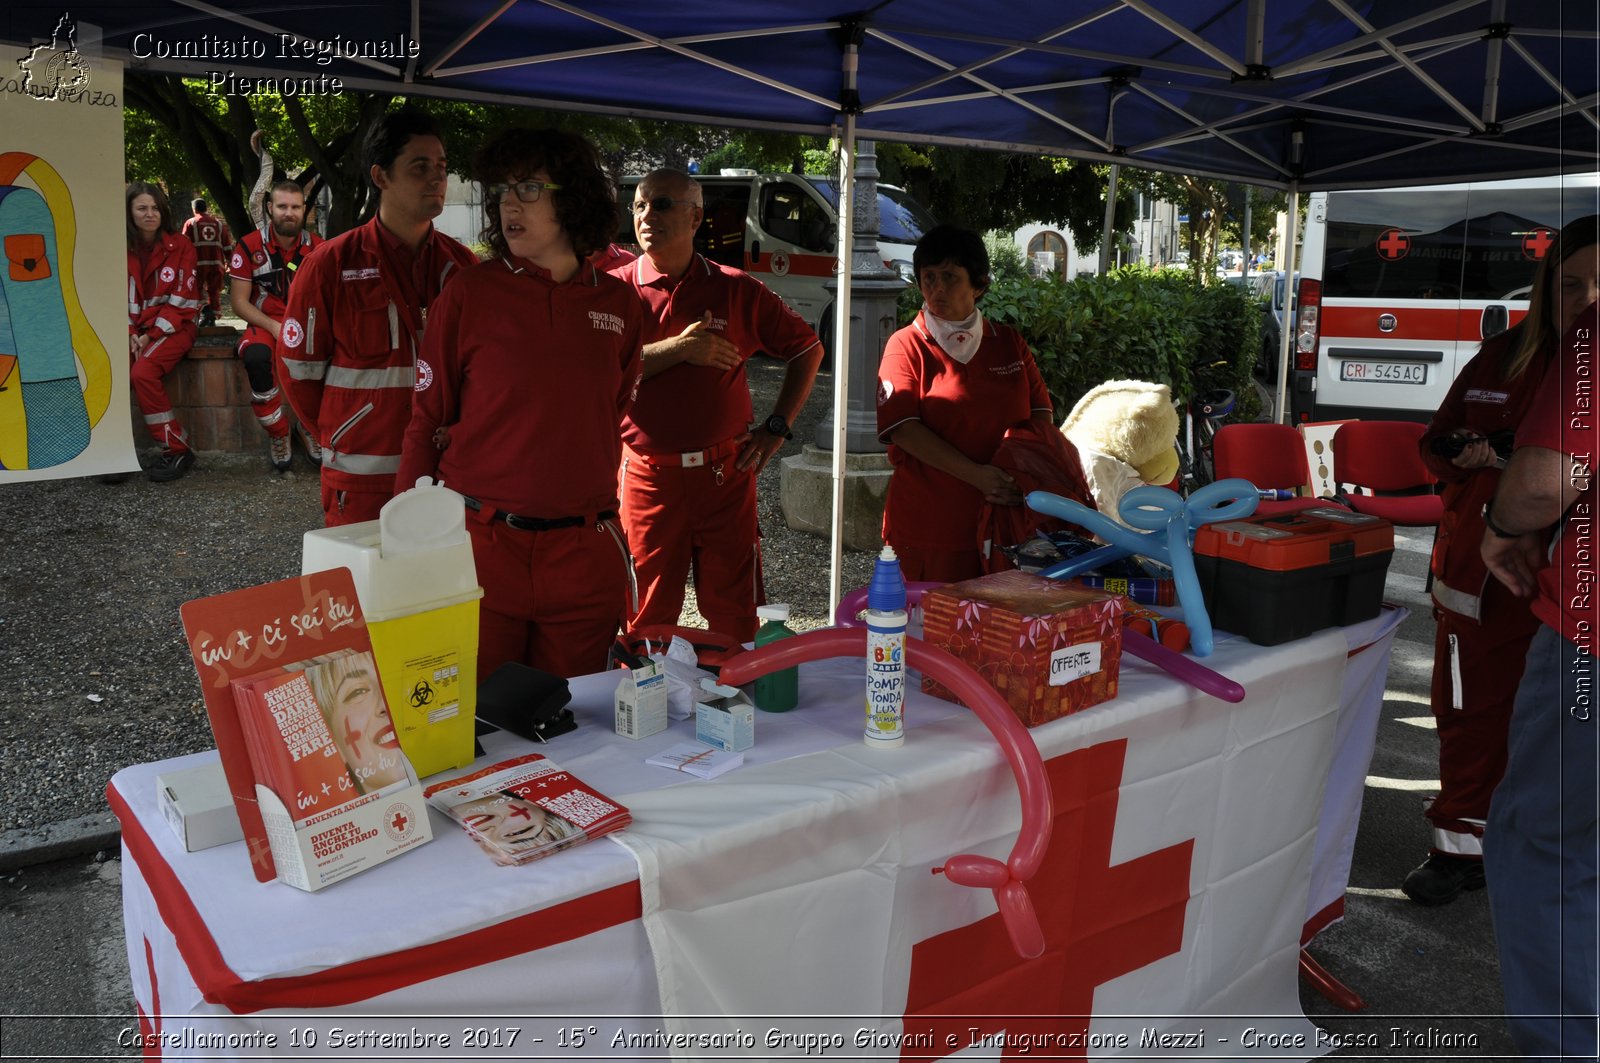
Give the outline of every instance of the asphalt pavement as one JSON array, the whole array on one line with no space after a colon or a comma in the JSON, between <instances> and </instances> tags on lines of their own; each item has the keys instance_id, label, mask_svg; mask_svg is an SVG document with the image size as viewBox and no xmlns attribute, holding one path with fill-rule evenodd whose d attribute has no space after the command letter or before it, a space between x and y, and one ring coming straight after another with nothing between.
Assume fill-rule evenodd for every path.
<instances>
[{"instance_id":1,"label":"asphalt pavement","mask_svg":"<svg viewBox=\"0 0 1600 1063\"><path fill-rule=\"evenodd\" d=\"M1312 1019L1348 1042L1334 1054L1351 1058L1483 1059L1514 1055L1502 1018L1498 975L1485 892L1471 893L1442 908L1420 908L1398 892L1399 881L1428 853L1428 828L1420 812L1437 782L1437 746L1427 705L1433 627L1423 589L1429 538L1401 530L1386 586L1386 598L1411 610L1397 637L1355 851L1345 921L1321 934L1310 947L1318 962L1365 1000L1365 1009L1350 1014L1332 1005L1302 979L1301 1000ZM0 930L0 1058L128 1058L138 1053L116 1045L121 1031L136 1028L120 910L120 858L103 819L88 818L57 830L50 849L0 851Z\"/></svg>"}]
</instances>

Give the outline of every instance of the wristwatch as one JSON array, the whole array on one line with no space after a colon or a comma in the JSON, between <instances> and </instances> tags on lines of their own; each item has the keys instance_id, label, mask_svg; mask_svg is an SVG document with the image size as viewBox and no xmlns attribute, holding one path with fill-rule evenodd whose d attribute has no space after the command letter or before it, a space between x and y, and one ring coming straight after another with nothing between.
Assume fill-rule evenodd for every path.
<instances>
[{"instance_id":1,"label":"wristwatch","mask_svg":"<svg viewBox=\"0 0 1600 1063\"><path fill-rule=\"evenodd\" d=\"M790 441L794 438L787 421L779 413L774 413L765 421L764 428L770 434Z\"/></svg>"},{"instance_id":2,"label":"wristwatch","mask_svg":"<svg viewBox=\"0 0 1600 1063\"><path fill-rule=\"evenodd\" d=\"M1482 510L1482 517L1489 532L1498 538L1509 539L1519 538L1520 534L1507 531L1496 525L1491 516L1492 500L1485 503Z\"/></svg>"}]
</instances>

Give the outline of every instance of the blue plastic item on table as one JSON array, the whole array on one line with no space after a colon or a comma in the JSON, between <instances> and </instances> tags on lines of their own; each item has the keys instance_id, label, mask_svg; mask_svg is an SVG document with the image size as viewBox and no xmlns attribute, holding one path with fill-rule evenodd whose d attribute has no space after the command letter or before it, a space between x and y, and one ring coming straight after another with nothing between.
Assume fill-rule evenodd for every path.
<instances>
[{"instance_id":1,"label":"blue plastic item on table","mask_svg":"<svg viewBox=\"0 0 1600 1063\"><path fill-rule=\"evenodd\" d=\"M1165 487L1142 486L1126 492L1119 506L1122 524L1077 502L1048 492L1030 492L1025 500L1032 510L1079 525L1104 539L1109 544L1041 572L1044 577L1061 578L1095 570L1101 565L1136 553L1159 560L1171 567L1178 597L1191 633L1191 645L1198 657L1210 656L1214 647L1211 624L1199 586L1192 555L1193 532L1204 524L1249 516L1255 512L1259 499L1256 486L1245 479L1235 478L1213 482L1195 491L1186 500Z\"/></svg>"}]
</instances>

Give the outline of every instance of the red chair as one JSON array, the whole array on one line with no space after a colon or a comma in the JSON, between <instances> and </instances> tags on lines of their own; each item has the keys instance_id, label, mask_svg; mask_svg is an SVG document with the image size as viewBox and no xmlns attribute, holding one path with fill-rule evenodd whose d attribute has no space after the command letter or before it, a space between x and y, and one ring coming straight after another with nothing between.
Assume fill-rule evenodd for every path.
<instances>
[{"instance_id":1,"label":"red chair","mask_svg":"<svg viewBox=\"0 0 1600 1063\"><path fill-rule=\"evenodd\" d=\"M1406 421L1352 421L1341 425L1332 438L1333 476L1341 486L1348 485L1366 493L1350 493L1345 496L1352 510L1385 518L1397 526L1436 527L1442 518L1442 499L1435 491L1437 482L1419 457L1418 441L1425 431L1424 424Z\"/></svg>"},{"instance_id":2,"label":"red chair","mask_svg":"<svg viewBox=\"0 0 1600 1063\"><path fill-rule=\"evenodd\" d=\"M1262 489L1298 489L1311 480L1303 439L1295 429L1287 425L1266 423L1234 423L1220 426L1212 442L1216 476L1218 480L1237 477L1247 480ZM1326 499L1296 497L1284 500L1261 500L1255 515L1272 516L1336 504Z\"/></svg>"}]
</instances>

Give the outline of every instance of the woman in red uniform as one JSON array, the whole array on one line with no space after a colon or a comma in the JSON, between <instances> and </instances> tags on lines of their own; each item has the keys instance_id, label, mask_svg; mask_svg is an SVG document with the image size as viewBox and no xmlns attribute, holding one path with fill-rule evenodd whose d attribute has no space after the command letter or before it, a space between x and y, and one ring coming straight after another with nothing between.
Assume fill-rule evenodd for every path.
<instances>
[{"instance_id":1,"label":"woman in red uniform","mask_svg":"<svg viewBox=\"0 0 1600 1063\"><path fill-rule=\"evenodd\" d=\"M879 438L888 444L892 469L883 524L884 539L895 548L907 580L954 581L982 575L977 526L982 504L1021 505L1023 495L1010 475L990 463L1008 428L1033 419L1052 424L1052 405L1036 363L1023 338L1013 329L984 320L976 305L989 284L989 258L980 236L952 226L938 226L922 237L914 252L913 267L925 304L915 321L890 337L881 362L877 411Z\"/></svg>"},{"instance_id":2,"label":"woman in red uniform","mask_svg":"<svg viewBox=\"0 0 1600 1063\"><path fill-rule=\"evenodd\" d=\"M1592 215L1567 225L1540 265L1532 287L1528 314L1516 327L1488 340L1460 373L1419 444L1424 461L1443 484L1444 513L1432 557L1433 591L1437 624L1431 700L1440 746L1440 791L1425 813L1433 828L1429 859L1407 875L1401 887L1412 900L1425 905L1446 904L1462 892L1483 887L1483 831L1491 797L1505 769L1508 726L1529 643L1539 624L1528 603L1488 576L1478 550L1485 531L1482 508L1493 496L1510 447L1510 432L1521 420L1561 340L1588 298L1566 298L1562 266L1583 251L1591 261L1600 235L1599 219Z\"/></svg>"},{"instance_id":3,"label":"woman in red uniform","mask_svg":"<svg viewBox=\"0 0 1600 1063\"><path fill-rule=\"evenodd\" d=\"M601 671L626 607L632 569L616 518L621 416L637 392L643 315L631 286L595 268L587 258L607 245L616 228L613 185L594 148L578 136L554 130L511 129L485 145L475 163L484 188L491 258L464 271L444 288L432 310L417 370L413 414L404 439L397 491L415 486L418 476L431 475L466 496L478 578L485 591L480 610L479 678L512 660L565 677Z\"/></svg>"},{"instance_id":4,"label":"woman in red uniform","mask_svg":"<svg viewBox=\"0 0 1600 1063\"><path fill-rule=\"evenodd\" d=\"M196 251L192 242L176 233L168 199L157 185L134 181L126 187L127 257L129 280L129 317L130 383L151 437L164 448L162 456L146 471L149 478L159 483L178 479L193 467L196 461L187 436L173 409L162 380L189 352L197 335Z\"/></svg>"}]
</instances>

